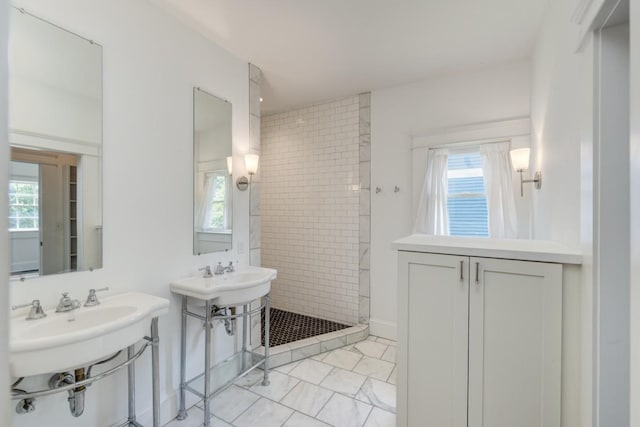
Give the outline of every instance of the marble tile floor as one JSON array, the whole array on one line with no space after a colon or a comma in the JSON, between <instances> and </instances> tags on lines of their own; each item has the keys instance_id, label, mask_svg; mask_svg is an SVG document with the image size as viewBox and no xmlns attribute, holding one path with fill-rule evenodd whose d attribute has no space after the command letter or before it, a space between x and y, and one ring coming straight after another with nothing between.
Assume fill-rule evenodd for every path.
<instances>
[{"instance_id":1,"label":"marble tile floor","mask_svg":"<svg viewBox=\"0 0 640 427\"><path fill-rule=\"evenodd\" d=\"M396 385L396 342L370 335L366 340L336 349L273 369L270 374L270 387L261 386L262 371L256 369L212 399L212 427L243 427L247 426L268 427L395 427ZM189 417L183 421L173 420L164 427L195 427L203 425L203 411L200 403L189 409Z\"/></svg>"}]
</instances>

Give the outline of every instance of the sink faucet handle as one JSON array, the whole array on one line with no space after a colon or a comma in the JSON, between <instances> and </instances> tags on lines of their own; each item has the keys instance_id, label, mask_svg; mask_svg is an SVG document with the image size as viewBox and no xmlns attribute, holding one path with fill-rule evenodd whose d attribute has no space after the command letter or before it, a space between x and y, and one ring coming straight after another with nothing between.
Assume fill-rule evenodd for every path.
<instances>
[{"instance_id":1,"label":"sink faucet handle","mask_svg":"<svg viewBox=\"0 0 640 427\"><path fill-rule=\"evenodd\" d=\"M204 271L204 275L203 277L207 278L213 276L211 271L211 267L208 265L204 266L206 267L200 268L199 267L198 271Z\"/></svg>"},{"instance_id":2,"label":"sink faucet handle","mask_svg":"<svg viewBox=\"0 0 640 427\"><path fill-rule=\"evenodd\" d=\"M44 312L38 299L34 299L31 303L22 304L18 305L14 305L10 308L13 310L26 307L31 306L31 310L25 320L34 320L46 317L46 313Z\"/></svg>"},{"instance_id":3,"label":"sink faucet handle","mask_svg":"<svg viewBox=\"0 0 640 427\"><path fill-rule=\"evenodd\" d=\"M39 305L39 300L33 300L32 302L28 303L21 304L17 305L12 305L11 308L12 310L16 310L22 308L34 305L37 302Z\"/></svg>"},{"instance_id":4,"label":"sink faucet handle","mask_svg":"<svg viewBox=\"0 0 640 427\"><path fill-rule=\"evenodd\" d=\"M85 307L89 307L99 305L100 303L96 295L96 292L100 292L107 291L109 290L108 286L103 288L97 289L90 289L89 294L84 305Z\"/></svg>"},{"instance_id":5,"label":"sink faucet handle","mask_svg":"<svg viewBox=\"0 0 640 427\"><path fill-rule=\"evenodd\" d=\"M234 266L232 261L229 261L229 265L224 269L229 272L234 272L235 270Z\"/></svg>"}]
</instances>

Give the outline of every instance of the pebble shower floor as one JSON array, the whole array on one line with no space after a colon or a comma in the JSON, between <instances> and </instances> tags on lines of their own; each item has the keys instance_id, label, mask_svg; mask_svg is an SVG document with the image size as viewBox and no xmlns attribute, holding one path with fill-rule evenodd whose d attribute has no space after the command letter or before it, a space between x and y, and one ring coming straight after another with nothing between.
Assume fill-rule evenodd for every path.
<instances>
[{"instance_id":1,"label":"pebble shower floor","mask_svg":"<svg viewBox=\"0 0 640 427\"><path fill-rule=\"evenodd\" d=\"M270 346L276 346L331 332L336 331L347 328L351 326L327 320L271 308L270 311ZM263 308L261 317L262 323L262 345L264 345L265 323L265 311Z\"/></svg>"}]
</instances>

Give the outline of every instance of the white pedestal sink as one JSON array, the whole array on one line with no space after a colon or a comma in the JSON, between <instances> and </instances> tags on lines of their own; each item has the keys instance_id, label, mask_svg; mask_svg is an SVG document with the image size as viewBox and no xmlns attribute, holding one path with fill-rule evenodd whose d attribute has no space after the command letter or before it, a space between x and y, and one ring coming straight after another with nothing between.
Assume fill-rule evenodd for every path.
<instances>
[{"instance_id":1,"label":"white pedestal sink","mask_svg":"<svg viewBox=\"0 0 640 427\"><path fill-rule=\"evenodd\" d=\"M273 269L252 266L237 269L236 271L206 278L201 276L184 278L171 283L171 292L202 300L211 300L213 304L220 306L233 306L242 305L259 298L269 293L272 280L276 278L277 271Z\"/></svg>"},{"instance_id":2,"label":"white pedestal sink","mask_svg":"<svg viewBox=\"0 0 640 427\"><path fill-rule=\"evenodd\" d=\"M189 391L203 400L204 426L211 426L210 414L211 410L210 401L214 395L213 384L222 379L216 378L215 367L211 367L211 332L213 319L225 319L233 321L242 317L242 351L238 352L240 372L236 375L243 375L261 365L264 372L263 385L269 385L268 373L269 347L269 315L270 309L269 294L272 280L276 278L277 270L252 266L240 268L235 271L211 277L191 277L171 282L171 291L182 296L181 371L181 384L178 420L183 420L187 417L185 392ZM204 322L205 334L204 372L190 380L186 380L186 332L188 315ZM252 315L259 316L263 306L265 311L265 352L263 357L250 352L248 342L248 317ZM242 313L238 310L235 314L213 315L214 307L234 307L243 306ZM188 311L187 298L191 298L192 306L204 305L204 313ZM262 306L250 311L250 303L260 298L265 302ZM234 379L226 378L229 385ZM203 307L198 307L199 312Z\"/></svg>"},{"instance_id":3,"label":"white pedestal sink","mask_svg":"<svg viewBox=\"0 0 640 427\"><path fill-rule=\"evenodd\" d=\"M81 307L70 312L56 313L50 309L46 318L35 320L25 320L24 316L12 316L10 332L10 367L12 376L20 377L64 371L88 365L112 355L116 352L133 344L149 334L149 326L152 319L168 312L169 303L167 299L141 293L132 292L102 298L101 304L91 307Z\"/></svg>"}]
</instances>

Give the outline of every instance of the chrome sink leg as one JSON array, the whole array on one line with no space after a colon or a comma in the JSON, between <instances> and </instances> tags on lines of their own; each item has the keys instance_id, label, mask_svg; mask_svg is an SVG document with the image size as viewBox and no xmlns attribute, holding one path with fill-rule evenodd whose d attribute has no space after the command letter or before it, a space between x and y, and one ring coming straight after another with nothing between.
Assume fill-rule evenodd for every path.
<instances>
[{"instance_id":1,"label":"chrome sink leg","mask_svg":"<svg viewBox=\"0 0 640 427\"><path fill-rule=\"evenodd\" d=\"M152 377L153 399L153 427L160 427L160 400L159 377L159 345L158 322L158 318L154 317L151 322L152 353Z\"/></svg>"},{"instance_id":2,"label":"chrome sink leg","mask_svg":"<svg viewBox=\"0 0 640 427\"><path fill-rule=\"evenodd\" d=\"M250 316L246 315L249 311L249 305L245 304L243 307L243 322L242 345L242 372L246 371L246 357L245 357L247 350L247 331L249 326L250 320Z\"/></svg>"},{"instance_id":3,"label":"chrome sink leg","mask_svg":"<svg viewBox=\"0 0 640 427\"><path fill-rule=\"evenodd\" d=\"M129 424L136 424L135 401L135 365L136 364L132 363L127 366L128 372L128 420ZM134 358L135 350L135 345L132 345L127 348L127 355L128 359Z\"/></svg>"},{"instance_id":4,"label":"chrome sink leg","mask_svg":"<svg viewBox=\"0 0 640 427\"><path fill-rule=\"evenodd\" d=\"M181 321L181 338L180 371L180 385L179 408L177 419L179 420L183 420L187 418L186 404L185 399L186 377L186 339L187 317L187 297L183 295L181 305L182 316Z\"/></svg>"},{"instance_id":5,"label":"chrome sink leg","mask_svg":"<svg viewBox=\"0 0 640 427\"><path fill-rule=\"evenodd\" d=\"M211 386L210 382L211 378L210 366L211 360L211 328L212 324L211 319L211 301L207 300L205 304L205 349L204 372L204 427L211 427L210 412L210 403Z\"/></svg>"},{"instance_id":6,"label":"chrome sink leg","mask_svg":"<svg viewBox=\"0 0 640 427\"><path fill-rule=\"evenodd\" d=\"M269 377L269 357L270 335L270 295L266 294L264 297L265 301L265 357L263 365L264 375L262 383L263 386L267 386L270 384Z\"/></svg>"}]
</instances>

